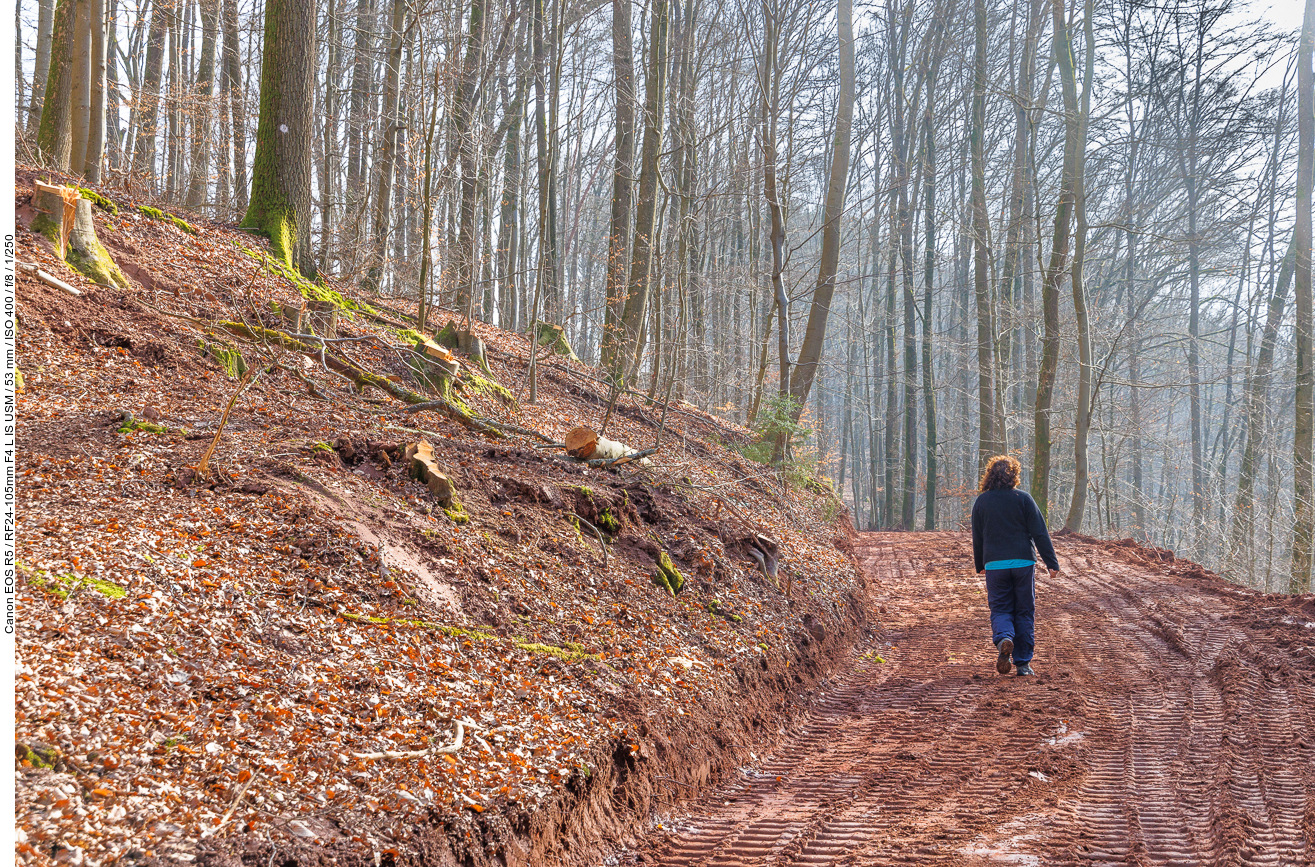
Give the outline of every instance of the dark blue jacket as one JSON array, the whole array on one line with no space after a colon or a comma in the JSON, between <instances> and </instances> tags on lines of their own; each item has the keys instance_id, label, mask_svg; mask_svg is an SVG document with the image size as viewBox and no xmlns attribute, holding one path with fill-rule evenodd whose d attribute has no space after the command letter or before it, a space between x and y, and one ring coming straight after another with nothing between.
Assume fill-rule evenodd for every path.
<instances>
[{"instance_id":1,"label":"dark blue jacket","mask_svg":"<svg viewBox=\"0 0 1315 867\"><path fill-rule=\"evenodd\" d=\"M1049 569L1058 570L1059 566L1044 520L1037 505L1028 493L1015 488L1007 490L989 490L980 493L973 504L971 520L975 571L982 572L987 562L1021 559L1034 560L1033 545Z\"/></svg>"}]
</instances>

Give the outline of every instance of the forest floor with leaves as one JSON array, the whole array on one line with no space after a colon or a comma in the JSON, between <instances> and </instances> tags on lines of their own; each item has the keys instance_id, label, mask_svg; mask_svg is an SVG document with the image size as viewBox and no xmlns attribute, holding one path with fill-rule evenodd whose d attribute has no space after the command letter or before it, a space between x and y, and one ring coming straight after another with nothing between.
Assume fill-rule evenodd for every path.
<instances>
[{"instance_id":1,"label":"forest floor with leaves","mask_svg":"<svg viewBox=\"0 0 1315 867\"><path fill-rule=\"evenodd\" d=\"M204 863L209 864L579 864L639 833L653 812L702 791L781 734L781 720L865 632L864 582L851 557L854 534L833 495L794 484L737 453L751 434L688 406L621 396L606 435L641 449L660 443L651 465L592 468L551 447L577 424L599 425L609 396L596 370L557 354L540 359L537 404L524 403L529 338L473 323L487 349L488 373L468 363L445 408L412 410L394 394L424 392L407 357L417 338L413 301L357 297L331 280L310 285L272 266L263 241L224 224L158 219L123 191L102 190L118 211L96 210L99 237L134 284L128 291L98 287L63 265L46 239L26 231L34 170L17 170L17 254L80 291L75 297L23 273L18 277L19 363L25 382L18 403L18 856L24 864ZM338 306L338 339L324 355L291 349L270 337L308 297ZM407 470L405 446L423 439L454 483L459 504L444 508ZM258 371L237 398L204 478L197 471L245 367ZM653 580L664 554L686 582L677 596ZM359 390L342 370L367 371L392 384ZM762 565L764 539L780 557L775 580ZM436 309L432 327L459 317Z\"/></svg>"}]
</instances>

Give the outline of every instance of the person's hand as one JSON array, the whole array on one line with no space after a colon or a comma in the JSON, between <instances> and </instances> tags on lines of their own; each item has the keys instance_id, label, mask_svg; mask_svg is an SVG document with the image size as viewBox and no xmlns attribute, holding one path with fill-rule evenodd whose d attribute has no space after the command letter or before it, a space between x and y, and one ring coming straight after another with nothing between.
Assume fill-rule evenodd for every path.
<instances>
[{"instance_id":1,"label":"person's hand","mask_svg":"<svg viewBox=\"0 0 1315 867\"><path fill-rule=\"evenodd\" d=\"M984 574L985 569L981 570L977 570L977 572L976 574L980 575Z\"/></svg>"},{"instance_id":2,"label":"person's hand","mask_svg":"<svg viewBox=\"0 0 1315 867\"><path fill-rule=\"evenodd\" d=\"M1049 574L1051 578L1060 578L1062 574L1062 569L1049 569Z\"/></svg>"}]
</instances>

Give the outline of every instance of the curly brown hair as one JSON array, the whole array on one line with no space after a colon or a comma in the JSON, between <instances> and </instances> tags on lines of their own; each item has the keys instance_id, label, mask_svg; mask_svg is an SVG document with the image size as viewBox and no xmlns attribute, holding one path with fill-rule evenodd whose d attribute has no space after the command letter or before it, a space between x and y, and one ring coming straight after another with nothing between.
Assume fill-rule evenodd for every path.
<instances>
[{"instance_id":1,"label":"curly brown hair","mask_svg":"<svg viewBox=\"0 0 1315 867\"><path fill-rule=\"evenodd\" d=\"M982 475L979 487L979 492L984 492L990 490L1009 490L1016 487L1020 479L1021 467L1019 463L1015 458L1005 455L997 455L989 458L986 463L986 469Z\"/></svg>"}]
</instances>

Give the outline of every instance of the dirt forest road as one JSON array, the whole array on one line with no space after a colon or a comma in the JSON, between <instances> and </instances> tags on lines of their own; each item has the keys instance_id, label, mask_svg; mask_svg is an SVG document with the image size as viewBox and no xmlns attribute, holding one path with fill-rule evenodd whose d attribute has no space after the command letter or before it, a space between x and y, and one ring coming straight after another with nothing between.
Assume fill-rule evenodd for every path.
<instances>
[{"instance_id":1,"label":"dirt forest road","mask_svg":"<svg viewBox=\"0 0 1315 867\"><path fill-rule=\"evenodd\" d=\"M1055 540L1065 573L1055 581L1039 573L1037 678L996 675L982 583L972 572L969 539L962 533L864 534L858 554L872 577L881 632L815 700L773 754L740 771L710 798L666 817L639 849L621 854L620 864L693 865L1166 865L1315 865L1315 599L1266 596L1229 585L1187 563L1160 563L1151 552L1075 539Z\"/></svg>"}]
</instances>

